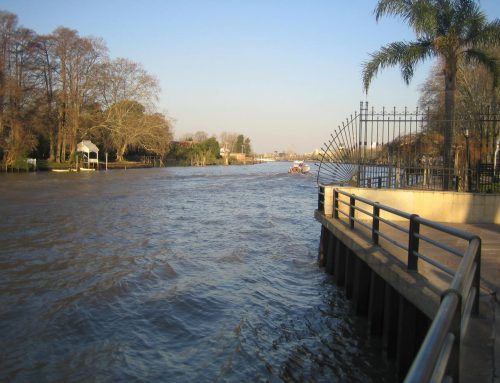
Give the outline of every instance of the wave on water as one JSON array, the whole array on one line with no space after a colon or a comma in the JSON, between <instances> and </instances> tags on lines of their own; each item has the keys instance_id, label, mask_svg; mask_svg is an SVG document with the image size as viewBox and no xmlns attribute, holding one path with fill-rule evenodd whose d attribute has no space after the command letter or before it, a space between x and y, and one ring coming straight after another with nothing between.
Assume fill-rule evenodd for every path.
<instances>
[{"instance_id":1,"label":"wave on water","mask_svg":"<svg viewBox=\"0 0 500 383\"><path fill-rule=\"evenodd\" d=\"M333 381L372 382L394 381L392 364L384 359L378 342L367 337L364 320L352 316L348 301L316 263L320 226L312 219L317 197L316 177L289 175L287 162L260 165L198 168L170 168L100 172L85 175L38 173L33 177L4 177L0 190L4 197L0 212L0 243L0 381L235 381Z\"/></svg>"}]
</instances>

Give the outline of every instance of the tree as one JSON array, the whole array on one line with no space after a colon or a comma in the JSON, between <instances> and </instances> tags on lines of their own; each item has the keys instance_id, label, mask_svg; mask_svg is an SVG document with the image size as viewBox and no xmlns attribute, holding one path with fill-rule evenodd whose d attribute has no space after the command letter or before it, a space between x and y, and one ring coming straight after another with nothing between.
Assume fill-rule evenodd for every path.
<instances>
[{"instance_id":1,"label":"tree","mask_svg":"<svg viewBox=\"0 0 500 383\"><path fill-rule=\"evenodd\" d=\"M106 150L115 150L121 159L128 148L135 148L161 155L166 154L170 147L172 121L156 111L155 105L159 92L158 81L138 64L125 59L109 60L104 42L98 38L80 37L77 31L60 26L50 35L40 36L30 29L17 27L17 15L0 10L0 161L6 170L32 154L58 162L64 162L76 148L77 141L83 138L92 139Z\"/></svg>"},{"instance_id":2,"label":"tree","mask_svg":"<svg viewBox=\"0 0 500 383\"><path fill-rule=\"evenodd\" d=\"M239 153L244 153L244 136L241 134L237 136L237 139L235 145L235 151Z\"/></svg>"},{"instance_id":3,"label":"tree","mask_svg":"<svg viewBox=\"0 0 500 383\"><path fill-rule=\"evenodd\" d=\"M250 155L252 153L251 142L250 138L246 137L244 141L244 151L246 155Z\"/></svg>"},{"instance_id":4,"label":"tree","mask_svg":"<svg viewBox=\"0 0 500 383\"><path fill-rule=\"evenodd\" d=\"M193 136L193 141L197 143L200 143L205 141L208 139L208 135L206 132L202 131L197 131Z\"/></svg>"},{"instance_id":5,"label":"tree","mask_svg":"<svg viewBox=\"0 0 500 383\"><path fill-rule=\"evenodd\" d=\"M96 90L97 72L100 68L101 59L106 58L106 48L100 40L89 38L81 38L76 30L60 27L53 32L52 37L54 41L52 54L56 63L57 73L56 77L58 114L58 125L56 157L57 162L65 161L67 153L71 153L75 151L78 137L80 132L82 112L87 103L92 103L96 95Z\"/></svg>"},{"instance_id":6,"label":"tree","mask_svg":"<svg viewBox=\"0 0 500 383\"><path fill-rule=\"evenodd\" d=\"M232 152L237 152L236 142L239 134L227 132L223 132L220 136L220 140L222 144L223 147Z\"/></svg>"},{"instance_id":7,"label":"tree","mask_svg":"<svg viewBox=\"0 0 500 383\"><path fill-rule=\"evenodd\" d=\"M113 104L106 112L106 119L102 126L108 131L111 138L112 147L116 150L116 156L118 161L123 161L125 153L130 145L135 144L139 134L141 133L142 129L141 125L144 117L144 107L136 101L124 100Z\"/></svg>"},{"instance_id":8,"label":"tree","mask_svg":"<svg viewBox=\"0 0 500 383\"><path fill-rule=\"evenodd\" d=\"M462 150L466 144L470 144L470 163L474 164L479 161L489 162L493 160L496 147L496 142L500 133L500 126L492 121L488 122L483 120L488 114L495 115L497 111L497 100L500 95L500 87L493 87L493 76L485 67L473 62L469 62L460 66L457 74L456 103L455 112L457 124L457 141L462 144ZM436 66L431 72L422 87L419 102L420 107L429 111L430 115L434 116L427 125L427 133L442 133L442 120L444 120L444 90L441 86L443 74ZM496 55L500 57L500 49L496 49Z\"/></svg>"},{"instance_id":9,"label":"tree","mask_svg":"<svg viewBox=\"0 0 500 383\"><path fill-rule=\"evenodd\" d=\"M5 169L28 155L37 145L36 137L31 128L30 122L33 118L34 112L34 95L36 83L31 70L34 64L34 45L35 33L31 30L24 28L17 28L17 16L6 12L0 12L0 151Z\"/></svg>"},{"instance_id":10,"label":"tree","mask_svg":"<svg viewBox=\"0 0 500 383\"><path fill-rule=\"evenodd\" d=\"M126 59L121 58L103 64L101 68L101 78L98 84L100 91L100 102L104 107L104 111L99 117L99 121L93 126L93 130L105 129L111 138L110 142L116 151L117 160L121 161L129 147L140 147L160 155L164 155L168 149L171 138L171 124L165 117L154 112L154 101L158 98L159 88L158 81L144 70L142 66Z\"/></svg>"},{"instance_id":11,"label":"tree","mask_svg":"<svg viewBox=\"0 0 500 383\"><path fill-rule=\"evenodd\" d=\"M34 123L37 129L39 137L45 140L48 144L48 159L53 162L56 157L57 120L58 118L57 111L55 78L56 76L56 67L55 58L52 52L54 52L54 40L51 35L37 37L36 45L37 53L36 57L37 61L36 68L37 76L39 80L38 108L36 117Z\"/></svg>"},{"instance_id":12,"label":"tree","mask_svg":"<svg viewBox=\"0 0 500 383\"><path fill-rule=\"evenodd\" d=\"M138 134L134 143L136 147L161 156L165 156L168 153L172 139L171 124L167 117L160 113L145 114L142 121L142 128L140 134Z\"/></svg>"},{"instance_id":13,"label":"tree","mask_svg":"<svg viewBox=\"0 0 500 383\"><path fill-rule=\"evenodd\" d=\"M457 71L462 60L474 61L484 66L494 75L494 82L496 86L500 73L497 58L489 53L485 48L500 45L500 19L489 22L474 0L379 0L375 10L375 14L377 22L382 16L391 15L400 17L414 30L417 40L412 42L393 42L383 47L377 52L371 54L371 59L363 64L363 83L366 93L372 80L380 69L399 65L403 79L408 84L413 76L416 65L422 61L432 57L439 57L444 78L444 113L445 123L443 157L444 166L450 169L452 165L452 152L454 133L455 103ZM445 178L444 188L449 189L449 179Z\"/></svg>"},{"instance_id":14,"label":"tree","mask_svg":"<svg viewBox=\"0 0 500 383\"><path fill-rule=\"evenodd\" d=\"M217 159L220 158L220 147L215 137L211 137L202 142L195 142L192 147L188 151L188 157L192 166L204 166L216 163Z\"/></svg>"}]
</instances>

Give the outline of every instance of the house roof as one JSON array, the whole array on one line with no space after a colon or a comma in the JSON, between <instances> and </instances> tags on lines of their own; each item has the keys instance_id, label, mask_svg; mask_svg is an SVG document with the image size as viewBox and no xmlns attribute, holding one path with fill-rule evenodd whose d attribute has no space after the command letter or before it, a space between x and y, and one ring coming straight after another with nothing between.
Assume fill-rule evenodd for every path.
<instances>
[{"instance_id":1,"label":"house roof","mask_svg":"<svg viewBox=\"0 0 500 383\"><path fill-rule=\"evenodd\" d=\"M99 150L96 145L89 140L84 140L77 144L77 151L80 152L84 152L88 153L92 152L97 153L99 152Z\"/></svg>"}]
</instances>

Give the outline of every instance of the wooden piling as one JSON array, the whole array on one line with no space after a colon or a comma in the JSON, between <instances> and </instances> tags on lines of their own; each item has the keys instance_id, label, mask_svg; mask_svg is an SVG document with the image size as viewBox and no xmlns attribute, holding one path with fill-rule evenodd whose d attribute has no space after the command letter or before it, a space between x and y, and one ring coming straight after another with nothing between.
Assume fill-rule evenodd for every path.
<instances>
[{"instance_id":1,"label":"wooden piling","mask_svg":"<svg viewBox=\"0 0 500 383\"><path fill-rule=\"evenodd\" d=\"M346 254L349 250L341 241L337 239L336 244L336 252L334 264L335 275L335 279L336 285L340 287L345 285L346 275Z\"/></svg>"},{"instance_id":2,"label":"wooden piling","mask_svg":"<svg viewBox=\"0 0 500 383\"><path fill-rule=\"evenodd\" d=\"M399 315L398 330L397 353L397 363L398 377L401 381L408 371L416 354L417 345L416 328L416 324L417 310L414 305L402 296L400 294L399 299Z\"/></svg>"},{"instance_id":3,"label":"wooden piling","mask_svg":"<svg viewBox=\"0 0 500 383\"><path fill-rule=\"evenodd\" d=\"M353 302L356 314L361 316L365 316L368 314L369 302L371 274L371 270L365 262L358 257L355 257L354 285L353 292Z\"/></svg>"},{"instance_id":4,"label":"wooden piling","mask_svg":"<svg viewBox=\"0 0 500 383\"><path fill-rule=\"evenodd\" d=\"M382 336L383 344L388 358L396 359L398 378L402 379L407 373L432 321L421 311L378 274L362 259L325 226L322 225L318 256L319 266L325 266L325 271L334 276L334 280L337 286L344 286L346 298L352 301L353 308L356 315L367 316L370 335Z\"/></svg>"},{"instance_id":5,"label":"wooden piling","mask_svg":"<svg viewBox=\"0 0 500 383\"><path fill-rule=\"evenodd\" d=\"M318 254L318 262L321 267L324 267L326 263L325 250L325 243L327 235L329 231L323 226L321 226L321 230L319 247Z\"/></svg>"},{"instance_id":6,"label":"wooden piling","mask_svg":"<svg viewBox=\"0 0 500 383\"><path fill-rule=\"evenodd\" d=\"M388 358L395 358L397 353L398 326L399 306L399 295L393 287L386 283L385 286L383 329L383 341L387 354Z\"/></svg>"},{"instance_id":7,"label":"wooden piling","mask_svg":"<svg viewBox=\"0 0 500 383\"><path fill-rule=\"evenodd\" d=\"M385 282L379 275L374 272L372 272L370 283L370 288L369 311L368 315L370 326L370 334L377 336L382 336L383 332L385 299Z\"/></svg>"},{"instance_id":8,"label":"wooden piling","mask_svg":"<svg viewBox=\"0 0 500 383\"><path fill-rule=\"evenodd\" d=\"M326 253L326 272L329 274L334 274L334 259L335 255L336 239L334 235L330 232L328 232L328 237Z\"/></svg>"},{"instance_id":9,"label":"wooden piling","mask_svg":"<svg viewBox=\"0 0 500 383\"><path fill-rule=\"evenodd\" d=\"M356 256L349 248L346 253L345 272L345 292L347 299L352 299L353 295L354 285L355 263Z\"/></svg>"}]
</instances>

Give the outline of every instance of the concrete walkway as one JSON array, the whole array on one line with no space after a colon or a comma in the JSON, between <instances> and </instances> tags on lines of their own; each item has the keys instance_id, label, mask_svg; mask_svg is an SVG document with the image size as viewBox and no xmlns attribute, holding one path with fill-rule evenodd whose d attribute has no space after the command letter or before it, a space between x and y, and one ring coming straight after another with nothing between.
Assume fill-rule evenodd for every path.
<instances>
[{"instance_id":1,"label":"concrete walkway","mask_svg":"<svg viewBox=\"0 0 500 383\"><path fill-rule=\"evenodd\" d=\"M481 296L480 317L471 319L467 333L462 345L461 381L477 383L500 383L500 225L490 224L462 224L444 223L449 226L478 235L482 239L481 256ZM447 289L451 280L450 276L419 259L418 272L432 284L438 294ZM421 240L419 252L454 270L460 261L459 257L445 252ZM465 250L467 242L434 230L421 227L421 233L461 251ZM380 239L380 246L403 263L407 263L407 255L404 250L385 240ZM381 231L407 246L407 234L387 225L381 224ZM369 241L371 233L360 224L356 224L355 230ZM409 222L397 223L406 228ZM346 230L350 230L345 219L341 219L346 223Z\"/></svg>"},{"instance_id":2,"label":"concrete walkway","mask_svg":"<svg viewBox=\"0 0 500 383\"><path fill-rule=\"evenodd\" d=\"M471 320L468 332L463 342L464 348L463 360L468 361L464 366L462 373L465 382L491 382L500 383L500 225L488 224L447 224L477 235L482 239L481 256L481 304L479 317Z\"/></svg>"}]
</instances>

